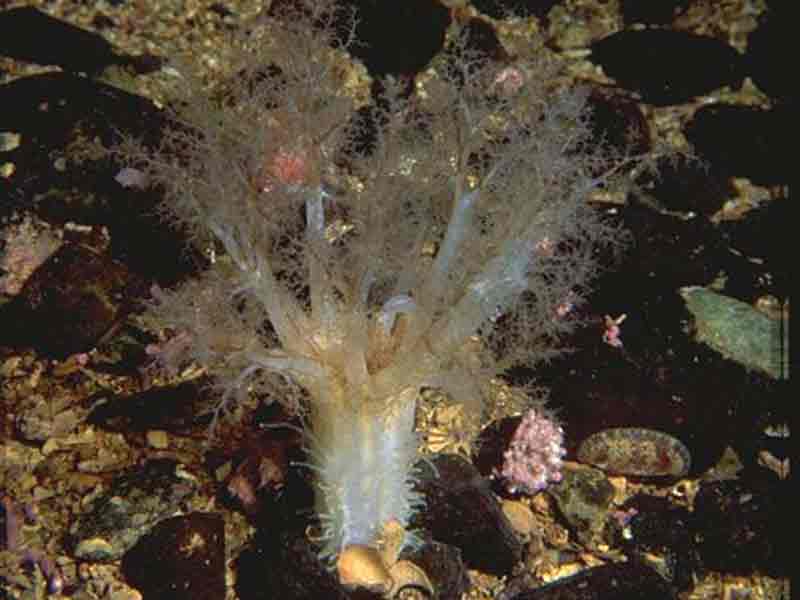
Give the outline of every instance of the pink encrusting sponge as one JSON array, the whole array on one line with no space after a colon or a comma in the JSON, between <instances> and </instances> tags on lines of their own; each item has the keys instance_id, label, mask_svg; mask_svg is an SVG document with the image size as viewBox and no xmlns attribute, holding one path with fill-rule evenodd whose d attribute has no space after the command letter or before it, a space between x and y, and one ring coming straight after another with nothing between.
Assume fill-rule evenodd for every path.
<instances>
[{"instance_id":1,"label":"pink encrusting sponge","mask_svg":"<svg viewBox=\"0 0 800 600\"><path fill-rule=\"evenodd\" d=\"M513 436L508 449L504 454L504 462L501 473L506 482L508 489L513 493L520 492L532 495L545 488L552 482L559 482L562 478L561 469L563 457L566 453L563 443L563 429L540 410L531 409L523 417Z\"/></svg>"}]
</instances>

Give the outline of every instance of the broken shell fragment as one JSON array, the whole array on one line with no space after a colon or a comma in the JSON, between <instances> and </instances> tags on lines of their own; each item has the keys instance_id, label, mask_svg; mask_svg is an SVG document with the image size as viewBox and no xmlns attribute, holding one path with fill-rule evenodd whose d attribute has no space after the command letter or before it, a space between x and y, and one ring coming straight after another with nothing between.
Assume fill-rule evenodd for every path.
<instances>
[{"instance_id":1,"label":"broken shell fragment","mask_svg":"<svg viewBox=\"0 0 800 600\"><path fill-rule=\"evenodd\" d=\"M400 560L391 567L391 574L393 582L390 596L395 597L403 590L408 588L412 588L423 591L426 598L434 598L434 592L433 586L427 575L422 569L412 562L405 560Z\"/></svg>"}]
</instances>

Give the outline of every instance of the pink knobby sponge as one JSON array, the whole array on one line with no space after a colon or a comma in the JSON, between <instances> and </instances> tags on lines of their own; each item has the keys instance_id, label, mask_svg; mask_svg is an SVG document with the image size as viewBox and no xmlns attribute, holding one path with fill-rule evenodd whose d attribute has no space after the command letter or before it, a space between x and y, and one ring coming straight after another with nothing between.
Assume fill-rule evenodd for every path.
<instances>
[{"instance_id":1,"label":"pink knobby sponge","mask_svg":"<svg viewBox=\"0 0 800 600\"><path fill-rule=\"evenodd\" d=\"M566 452L563 446L563 429L540 410L531 409L523 417L513 436L508 449L504 454L504 462L501 473L510 492L515 493L520 492L528 494L534 494L543 489L551 482L559 482L562 477L560 470L563 457Z\"/></svg>"}]
</instances>

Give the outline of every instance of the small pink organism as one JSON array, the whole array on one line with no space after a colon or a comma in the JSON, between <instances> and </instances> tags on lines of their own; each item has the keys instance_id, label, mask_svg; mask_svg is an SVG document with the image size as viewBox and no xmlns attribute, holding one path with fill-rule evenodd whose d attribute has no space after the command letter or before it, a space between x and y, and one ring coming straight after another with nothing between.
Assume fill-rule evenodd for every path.
<instances>
[{"instance_id":1,"label":"small pink organism","mask_svg":"<svg viewBox=\"0 0 800 600\"><path fill-rule=\"evenodd\" d=\"M602 338L605 343L615 348L623 348L623 343L621 339L621 330L620 326L628 316L624 313L615 319L606 314L604 318L604 325L605 329Z\"/></svg>"},{"instance_id":2,"label":"small pink organism","mask_svg":"<svg viewBox=\"0 0 800 600\"><path fill-rule=\"evenodd\" d=\"M552 482L559 482L563 478L560 470L565 453L563 429L551 418L544 414L542 410L530 409L523 417L513 436L508 449L504 454L504 462L500 475L505 479L508 490L512 493L519 492L532 495L542 490Z\"/></svg>"},{"instance_id":3,"label":"small pink organism","mask_svg":"<svg viewBox=\"0 0 800 600\"><path fill-rule=\"evenodd\" d=\"M553 256L555 249L555 244L547 235L537 242L534 245L535 250L538 255L542 256L549 257Z\"/></svg>"},{"instance_id":4,"label":"small pink organism","mask_svg":"<svg viewBox=\"0 0 800 600\"><path fill-rule=\"evenodd\" d=\"M138 169L130 167L125 167L118 172L114 179L118 183L124 188L129 188L146 189L149 185L149 181L147 175L142 171Z\"/></svg>"},{"instance_id":5,"label":"small pink organism","mask_svg":"<svg viewBox=\"0 0 800 600\"><path fill-rule=\"evenodd\" d=\"M555 318L560 320L565 318L575 310L577 299L574 293L570 291L562 302L557 305L555 309Z\"/></svg>"},{"instance_id":6,"label":"small pink organism","mask_svg":"<svg viewBox=\"0 0 800 600\"><path fill-rule=\"evenodd\" d=\"M513 66L508 66L500 71L495 78L492 85L493 89L498 91L507 96L513 95L522 88L525 83L525 76L523 72L520 68Z\"/></svg>"},{"instance_id":7,"label":"small pink organism","mask_svg":"<svg viewBox=\"0 0 800 600\"><path fill-rule=\"evenodd\" d=\"M303 153L293 152L279 151L273 158L269 167L269 172L280 181L288 185L303 183L308 175L307 170L308 170L307 159Z\"/></svg>"},{"instance_id":8,"label":"small pink organism","mask_svg":"<svg viewBox=\"0 0 800 600\"><path fill-rule=\"evenodd\" d=\"M308 183L311 176L311 166L309 157L304 150L289 150L281 148L266 159L255 179L255 184L261 193L270 193L275 189L275 185L296 186Z\"/></svg>"},{"instance_id":9,"label":"small pink organism","mask_svg":"<svg viewBox=\"0 0 800 600\"><path fill-rule=\"evenodd\" d=\"M620 528L626 528L630 523L630 521L640 512L631 506L625 510L615 510L611 512L611 515L618 524Z\"/></svg>"}]
</instances>

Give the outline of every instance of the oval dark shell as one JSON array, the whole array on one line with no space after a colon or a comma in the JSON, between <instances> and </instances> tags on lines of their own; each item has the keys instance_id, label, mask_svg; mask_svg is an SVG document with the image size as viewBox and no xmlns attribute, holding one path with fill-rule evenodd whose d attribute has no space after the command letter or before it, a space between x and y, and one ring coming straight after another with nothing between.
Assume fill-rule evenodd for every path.
<instances>
[{"instance_id":1,"label":"oval dark shell","mask_svg":"<svg viewBox=\"0 0 800 600\"><path fill-rule=\"evenodd\" d=\"M691 454L684 444L677 439L663 432L641 428L613 428L600 431L586 438L580 445L577 452L578 460L612 473L626 475L646 477L683 477L689 472L691 461Z\"/></svg>"}]
</instances>

